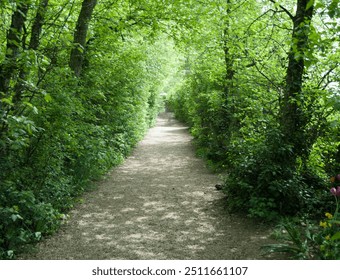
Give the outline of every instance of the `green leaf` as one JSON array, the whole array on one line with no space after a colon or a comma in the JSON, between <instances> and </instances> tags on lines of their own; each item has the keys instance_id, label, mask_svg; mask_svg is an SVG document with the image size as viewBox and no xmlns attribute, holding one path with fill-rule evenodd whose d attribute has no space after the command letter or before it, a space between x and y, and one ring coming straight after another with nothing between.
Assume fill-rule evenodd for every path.
<instances>
[{"instance_id":1,"label":"green leaf","mask_svg":"<svg viewBox=\"0 0 340 280\"><path fill-rule=\"evenodd\" d=\"M44 94L44 98L46 102L51 102L52 100L52 99L51 95L47 93L48 94Z\"/></svg>"},{"instance_id":2,"label":"green leaf","mask_svg":"<svg viewBox=\"0 0 340 280\"><path fill-rule=\"evenodd\" d=\"M329 10L328 15L332 18L333 18L337 15L339 14L338 5L339 7L339 0L333 0L329 7Z\"/></svg>"},{"instance_id":3,"label":"green leaf","mask_svg":"<svg viewBox=\"0 0 340 280\"><path fill-rule=\"evenodd\" d=\"M35 106L31 103L26 101L22 102L27 106L30 107L35 114L38 114L38 110L36 106Z\"/></svg>"},{"instance_id":4,"label":"green leaf","mask_svg":"<svg viewBox=\"0 0 340 280\"><path fill-rule=\"evenodd\" d=\"M8 104L12 106L13 105L12 98L13 97L8 97L10 98L3 98L2 97L1 102Z\"/></svg>"},{"instance_id":5,"label":"green leaf","mask_svg":"<svg viewBox=\"0 0 340 280\"><path fill-rule=\"evenodd\" d=\"M7 253L7 257L11 259L14 257L14 251L13 250L9 250L5 253Z\"/></svg>"},{"instance_id":6,"label":"green leaf","mask_svg":"<svg viewBox=\"0 0 340 280\"><path fill-rule=\"evenodd\" d=\"M13 221L14 222L19 219L22 220L24 219L18 214L13 214L12 213L11 218Z\"/></svg>"},{"instance_id":7,"label":"green leaf","mask_svg":"<svg viewBox=\"0 0 340 280\"><path fill-rule=\"evenodd\" d=\"M306 10L310 9L314 4L315 0L309 0L308 4L307 2Z\"/></svg>"},{"instance_id":8,"label":"green leaf","mask_svg":"<svg viewBox=\"0 0 340 280\"><path fill-rule=\"evenodd\" d=\"M331 238L332 241L337 240L339 240L340 238L340 232L338 232L334 234Z\"/></svg>"},{"instance_id":9,"label":"green leaf","mask_svg":"<svg viewBox=\"0 0 340 280\"><path fill-rule=\"evenodd\" d=\"M34 233L36 240L40 240L42 236L41 232L35 232L35 235Z\"/></svg>"},{"instance_id":10,"label":"green leaf","mask_svg":"<svg viewBox=\"0 0 340 280\"><path fill-rule=\"evenodd\" d=\"M324 9L325 8L325 4L324 4L320 2L319 2L315 5L315 9Z\"/></svg>"}]
</instances>

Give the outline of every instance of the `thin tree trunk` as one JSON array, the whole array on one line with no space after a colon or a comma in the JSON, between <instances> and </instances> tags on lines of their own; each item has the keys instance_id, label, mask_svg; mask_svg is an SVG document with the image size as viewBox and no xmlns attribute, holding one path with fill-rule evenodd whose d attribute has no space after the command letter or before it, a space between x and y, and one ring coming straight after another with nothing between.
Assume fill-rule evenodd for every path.
<instances>
[{"instance_id":1,"label":"thin tree trunk","mask_svg":"<svg viewBox=\"0 0 340 280\"><path fill-rule=\"evenodd\" d=\"M8 95L9 88L10 82L14 75L17 69L17 58L20 51L20 47L22 38L22 30L23 30L27 14L29 7L28 1L24 1L18 3L15 11L12 16L10 28L7 34L7 43L5 60L0 67L0 92L6 96Z\"/></svg>"},{"instance_id":2,"label":"thin tree trunk","mask_svg":"<svg viewBox=\"0 0 340 280\"><path fill-rule=\"evenodd\" d=\"M223 47L225 67L225 75L223 92L224 94L224 98L223 107L221 111L223 122L221 122L221 127L218 129L222 129L225 133L224 142L229 140L232 130L237 129L238 123L234 113L236 109L233 101L234 77L235 73L234 66L234 58L233 58L230 50L231 40L230 36L231 32L231 18L230 20L231 9L233 2L230 0L226 0L226 18L224 19L223 42ZM225 146L225 144L222 145Z\"/></svg>"},{"instance_id":3,"label":"thin tree trunk","mask_svg":"<svg viewBox=\"0 0 340 280\"><path fill-rule=\"evenodd\" d=\"M40 42L40 37L44 21L48 6L49 0L41 0L38 9L32 28L31 37L29 45L29 48L33 50L37 50L39 46Z\"/></svg>"},{"instance_id":4,"label":"thin tree trunk","mask_svg":"<svg viewBox=\"0 0 340 280\"><path fill-rule=\"evenodd\" d=\"M39 46L40 42L40 37L42 29L44 22L45 15L46 13L49 0L41 0L37 11L35 19L33 23L29 45L29 49L33 50L37 50ZM19 102L21 99L22 92L24 91L24 82L29 74L30 70L26 68L27 69L20 69L19 78L15 86L15 95L13 101L15 103Z\"/></svg>"},{"instance_id":5,"label":"thin tree trunk","mask_svg":"<svg viewBox=\"0 0 340 280\"><path fill-rule=\"evenodd\" d=\"M311 5L311 0L297 0L297 7L296 14L293 19L292 47L291 48L288 55L288 65L285 83L286 83L284 95L280 107L280 120L281 130L284 136L284 143L290 145L293 150L293 154L297 156L305 153L304 140L304 130L306 123L303 113L301 104L302 98L303 76L305 68L305 56L308 46L309 29L311 21L313 15L314 3ZM294 157L291 159L295 161Z\"/></svg>"},{"instance_id":6,"label":"thin tree trunk","mask_svg":"<svg viewBox=\"0 0 340 280\"><path fill-rule=\"evenodd\" d=\"M20 52L20 47L22 44L23 31L26 19L27 14L29 9L29 1L25 1L21 2L18 2L15 10L12 15L10 28L8 29L6 40L7 40L5 60L0 66L0 98L6 98L10 97L10 83L13 78L18 71L17 60L18 56ZM9 111L11 106L7 104L0 102L0 138L1 140L8 127L8 125L5 120ZM5 150L5 145L0 148L0 157L2 157Z\"/></svg>"},{"instance_id":7,"label":"thin tree trunk","mask_svg":"<svg viewBox=\"0 0 340 280\"><path fill-rule=\"evenodd\" d=\"M227 17L224 23L225 25L223 37L223 44L225 63L226 73L225 80L225 84L224 88L225 96L226 99L229 99L231 90L233 86L234 69L233 68L233 60L230 53L229 41L230 27L230 21L229 17L231 9L231 0L227 0Z\"/></svg>"},{"instance_id":8,"label":"thin tree trunk","mask_svg":"<svg viewBox=\"0 0 340 280\"><path fill-rule=\"evenodd\" d=\"M84 62L85 52L86 39L89 23L91 19L93 11L97 3L97 0L83 0L82 7L78 18L74 35L74 43L73 41L74 46L71 52L69 66L78 78L81 74Z\"/></svg>"}]
</instances>

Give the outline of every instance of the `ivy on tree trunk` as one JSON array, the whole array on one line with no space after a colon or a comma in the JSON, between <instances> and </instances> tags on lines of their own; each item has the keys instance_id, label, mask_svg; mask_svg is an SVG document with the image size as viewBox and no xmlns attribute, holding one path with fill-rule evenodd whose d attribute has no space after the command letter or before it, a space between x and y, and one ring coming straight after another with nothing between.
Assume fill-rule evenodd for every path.
<instances>
[{"instance_id":1,"label":"ivy on tree trunk","mask_svg":"<svg viewBox=\"0 0 340 280\"><path fill-rule=\"evenodd\" d=\"M44 21L48 6L49 0L41 0L39 4L37 12L33 23L31 32L31 36L28 49L36 51L38 49L40 42L40 38ZM15 95L13 101L15 103L17 103L21 101L23 90L24 92L25 88L24 84L26 79L30 72L30 68L21 68L18 76L19 78L14 88Z\"/></svg>"},{"instance_id":2,"label":"ivy on tree trunk","mask_svg":"<svg viewBox=\"0 0 340 280\"><path fill-rule=\"evenodd\" d=\"M10 27L7 34L7 38L6 55L5 60L0 67L0 90L3 94L7 95L8 93L10 82L17 68L17 58L20 51L20 47L22 42L22 32L24 28L26 17L29 9L29 5L28 1L22 1L17 4L17 7L12 16L11 23Z\"/></svg>"},{"instance_id":3,"label":"ivy on tree trunk","mask_svg":"<svg viewBox=\"0 0 340 280\"><path fill-rule=\"evenodd\" d=\"M34 50L38 49L40 42L40 37L42 29L44 22L45 15L47 10L47 5L48 7L49 0L41 0L39 6L34 22L32 28L31 37L29 45L29 48Z\"/></svg>"},{"instance_id":4,"label":"ivy on tree trunk","mask_svg":"<svg viewBox=\"0 0 340 280\"><path fill-rule=\"evenodd\" d=\"M304 128L306 124L302 107L303 95L303 78L305 67L306 53L308 49L308 43L311 20L313 15L314 5L314 0L298 0L297 3L296 15L292 18L293 22L293 31L291 41L291 47L288 56L288 65L286 73L284 94L280 106L280 124L284 139L284 143L292 147L294 155L298 156L307 153L304 143ZM294 162L295 158L291 158Z\"/></svg>"},{"instance_id":5,"label":"ivy on tree trunk","mask_svg":"<svg viewBox=\"0 0 340 280\"><path fill-rule=\"evenodd\" d=\"M74 46L71 52L69 66L78 78L81 74L83 66L85 55L84 51L86 43L86 39L89 23L92 16L93 11L97 3L97 0L83 0L82 7L78 18L74 35Z\"/></svg>"}]
</instances>

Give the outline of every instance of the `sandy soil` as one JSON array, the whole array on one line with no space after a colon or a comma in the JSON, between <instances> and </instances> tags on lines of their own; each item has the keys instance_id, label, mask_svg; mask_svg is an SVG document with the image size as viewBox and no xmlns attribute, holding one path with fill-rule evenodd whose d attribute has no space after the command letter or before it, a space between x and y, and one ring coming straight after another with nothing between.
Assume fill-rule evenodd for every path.
<instances>
[{"instance_id":1,"label":"sandy soil","mask_svg":"<svg viewBox=\"0 0 340 280\"><path fill-rule=\"evenodd\" d=\"M123 165L111 171L99 184L97 189L84 195L84 203L78 205L70 214L70 218L55 235L42 241L38 246L35 253L22 257L26 259L192 259L262 259L260 247L271 242L269 238L270 230L265 227L243 217L229 214L225 208L224 195L215 189L215 184L222 182L218 176L209 172L203 161L195 156L192 140L187 128L174 119L170 113L162 113L157 122Z\"/></svg>"}]
</instances>

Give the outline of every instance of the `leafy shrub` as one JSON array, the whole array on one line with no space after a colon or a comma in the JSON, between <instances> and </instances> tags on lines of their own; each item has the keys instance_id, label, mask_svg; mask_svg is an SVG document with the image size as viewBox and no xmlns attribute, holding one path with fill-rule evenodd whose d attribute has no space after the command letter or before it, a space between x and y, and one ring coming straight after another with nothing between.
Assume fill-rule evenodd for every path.
<instances>
[{"instance_id":1,"label":"leafy shrub","mask_svg":"<svg viewBox=\"0 0 340 280\"><path fill-rule=\"evenodd\" d=\"M340 259L340 223L339 208L340 186L334 187L331 188L331 192L335 200L335 209L334 214L327 212L325 214L325 218L318 223L314 220L297 220L296 222L285 220L280 227L284 229L283 233L279 234L278 238L285 242L281 244L271 244L264 247L267 253L278 252L288 253L292 259L318 259L329 260ZM340 182L340 174L332 178L333 185L338 185Z\"/></svg>"},{"instance_id":2,"label":"leafy shrub","mask_svg":"<svg viewBox=\"0 0 340 280\"><path fill-rule=\"evenodd\" d=\"M58 56L38 84L32 93L28 90L23 93L24 99L14 107L9 98L6 104L13 107L7 114L0 113L0 258L14 258L22 249L25 244L34 242L43 237L56 231L64 214L73 207L77 198L96 180L111 168L120 164L142 137L150 126L154 124L161 105L159 95L162 85L160 81L164 74L166 62L157 57L162 50L161 45L155 46L148 44L141 45L138 41L131 38L127 44L117 42L113 52L107 41L96 41L97 53L99 49L104 51L101 55L91 56L91 49L88 53L88 62L91 66L86 69L80 79L76 78L65 63L69 54L63 49ZM32 86L35 78L32 71Z\"/></svg>"},{"instance_id":3,"label":"leafy shrub","mask_svg":"<svg viewBox=\"0 0 340 280\"><path fill-rule=\"evenodd\" d=\"M13 258L18 251L19 253L23 246L29 243L35 242L39 240L43 234L51 234L57 229L60 223L60 215L58 211L53 208L51 204L37 201L32 191L20 191L15 189L13 185L8 182L6 185L1 185L0 208L0 220L2 221L0 225L0 258Z\"/></svg>"},{"instance_id":4,"label":"leafy shrub","mask_svg":"<svg viewBox=\"0 0 340 280\"><path fill-rule=\"evenodd\" d=\"M294 214L300 209L303 202L303 192L307 187L298 174L287 166L285 156L290 149L280 142L280 134L273 129L268 135L265 141L255 143L251 146L243 145L235 146L229 155L231 161L228 170L229 174L226 178L224 190L229 198L229 205L232 209L245 211L254 217L270 219L276 218L282 214Z\"/></svg>"}]
</instances>

